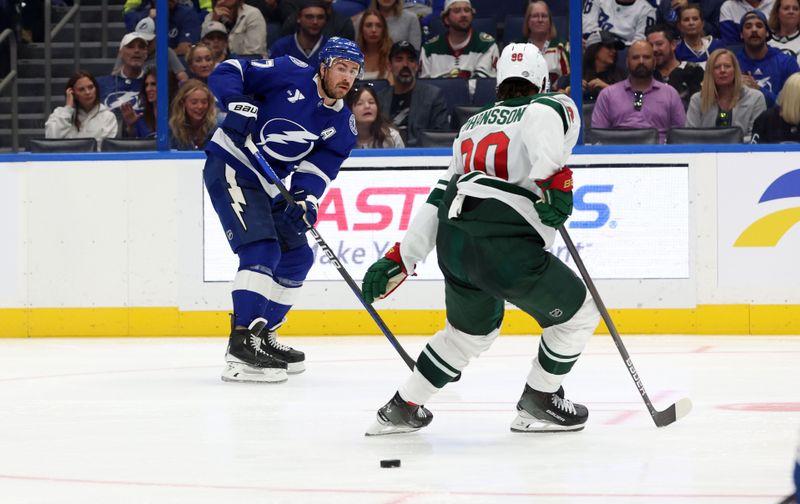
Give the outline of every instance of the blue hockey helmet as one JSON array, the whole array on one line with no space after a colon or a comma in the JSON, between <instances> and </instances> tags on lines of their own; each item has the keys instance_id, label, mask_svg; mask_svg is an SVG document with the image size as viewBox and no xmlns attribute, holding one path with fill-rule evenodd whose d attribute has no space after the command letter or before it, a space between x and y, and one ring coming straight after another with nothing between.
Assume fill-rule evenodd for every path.
<instances>
[{"instance_id":1,"label":"blue hockey helmet","mask_svg":"<svg viewBox=\"0 0 800 504\"><path fill-rule=\"evenodd\" d=\"M358 78L362 77L364 65L364 55L356 43L348 39L340 37L331 37L325 44L320 51L319 60L329 68L337 59L342 59L353 62L359 65L359 73Z\"/></svg>"}]
</instances>

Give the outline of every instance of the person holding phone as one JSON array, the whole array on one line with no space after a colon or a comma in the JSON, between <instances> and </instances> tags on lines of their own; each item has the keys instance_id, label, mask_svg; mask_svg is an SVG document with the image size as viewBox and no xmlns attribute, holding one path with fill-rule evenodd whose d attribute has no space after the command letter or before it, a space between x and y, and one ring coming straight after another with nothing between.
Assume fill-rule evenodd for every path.
<instances>
[{"instance_id":1,"label":"person holding phone","mask_svg":"<svg viewBox=\"0 0 800 504\"><path fill-rule=\"evenodd\" d=\"M91 73L83 71L77 71L68 81L65 90L65 105L56 108L46 121L45 128L45 137L49 139L82 138L92 137L96 139L99 146L104 138L116 137L118 130L117 120L113 112L100 102L97 81Z\"/></svg>"}]
</instances>

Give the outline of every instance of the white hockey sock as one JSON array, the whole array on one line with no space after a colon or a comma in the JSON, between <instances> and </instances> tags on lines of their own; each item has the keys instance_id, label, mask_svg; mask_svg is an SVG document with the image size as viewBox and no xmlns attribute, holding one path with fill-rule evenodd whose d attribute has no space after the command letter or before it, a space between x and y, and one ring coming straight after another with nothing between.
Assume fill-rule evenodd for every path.
<instances>
[{"instance_id":1,"label":"white hockey sock","mask_svg":"<svg viewBox=\"0 0 800 504\"><path fill-rule=\"evenodd\" d=\"M420 405L426 404L430 398L440 390L432 384L422 375L418 369L415 369L411 376L407 380L404 384L399 387L398 391L400 395L405 401Z\"/></svg>"},{"instance_id":2,"label":"white hockey sock","mask_svg":"<svg viewBox=\"0 0 800 504\"><path fill-rule=\"evenodd\" d=\"M599 319L599 313L591 296L587 291L585 302L572 318L564 323L548 327L544 330L541 338L537 357L533 360L532 367L527 378L527 382L533 389L544 392L556 392L580 355L597 326Z\"/></svg>"}]
</instances>

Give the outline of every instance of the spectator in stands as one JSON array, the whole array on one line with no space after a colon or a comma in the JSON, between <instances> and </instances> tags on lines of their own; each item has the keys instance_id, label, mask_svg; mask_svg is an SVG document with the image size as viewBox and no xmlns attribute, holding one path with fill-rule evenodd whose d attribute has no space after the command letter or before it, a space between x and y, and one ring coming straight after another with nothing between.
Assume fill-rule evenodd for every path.
<instances>
[{"instance_id":1,"label":"spectator in stands","mask_svg":"<svg viewBox=\"0 0 800 504\"><path fill-rule=\"evenodd\" d=\"M371 8L363 12L358 24L357 37L356 42L364 54L364 69L363 79L387 79L389 72L389 53L393 42L389 37L385 19L379 11Z\"/></svg>"},{"instance_id":2,"label":"spectator in stands","mask_svg":"<svg viewBox=\"0 0 800 504\"><path fill-rule=\"evenodd\" d=\"M114 68L111 75L101 76L97 79L99 85L101 102L113 111L118 112L120 106L124 103L131 102L136 110L141 110L138 100L138 95L141 88L144 72L143 67L147 58L148 42L154 39L154 34L131 32L125 35L120 42L119 59L121 63Z\"/></svg>"},{"instance_id":3,"label":"spectator in stands","mask_svg":"<svg viewBox=\"0 0 800 504\"><path fill-rule=\"evenodd\" d=\"M763 93L743 85L743 79L736 56L730 50L722 48L713 52L707 63L702 90L692 95L687 115L687 127L728 127L737 126L743 131L745 142L750 140L754 120L766 109L766 102Z\"/></svg>"},{"instance_id":4,"label":"spectator in stands","mask_svg":"<svg viewBox=\"0 0 800 504\"><path fill-rule=\"evenodd\" d=\"M719 39L720 35L719 26L720 8L724 0L695 0L695 4L687 0L661 0L658 6L657 17L657 23L666 23L679 29L680 17L681 11L690 5L697 6L700 12L700 18L704 23L705 33Z\"/></svg>"},{"instance_id":5,"label":"spectator in stands","mask_svg":"<svg viewBox=\"0 0 800 504\"><path fill-rule=\"evenodd\" d=\"M155 136L156 128L157 106L157 100L156 69L152 66L145 74L143 87L140 93L139 101L143 106L143 112L136 112L129 103L123 104L121 107L122 118L125 125L125 136L131 138L147 138ZM177 90L177 81L172 73L168 73L168 109Z\"/></svg>"},{"instance_id":6,"label":"spectator in stands","mask_svg":"<svg viewBox=\"0 0 800 504\"><path fill-rule=\"evenodd\" d=\"M583 38L587 38L593 33L599 30L610 31L624 41L627 46L635 40L645 39L645 29L649 26L655 24L656 16L656 9L649 0L586 0L583 12L582 21Z\"/></svg>"},{"instance_id":7,"label":"spectator in stands","mask_svg":"<svg viewBox=\"0 0 800 504\"><path fill-rule=\"evenodd\" d=\"M403 8L405 12L409 12L419 19L426 17L432 13L432 4L430 0L404 0L403 3L404 4ZM441 5L443 4L443 0L434 0L433 3L439 2L440 6L440 9L437 15L441 12Z\"/></svg>"},{"instance_id":8,"label":"spectator in stands","mask_svg":"<svg viewBox=\"0 0 800 504\"><path fill-rule=\"evenodd\" d=\"M267 30L264 18L259 10L249 5L244 4L242 0L215 0L213 11L207 15L203 23L206 27L213 21L221 22L226 28L228 32L228 46L231 52L244 56L266 56L267 52L266 45Z\"/></svg>"},{"instance_id":9,"label":"spectator in stands","mask_svg":"<svg viewBox=\"0 0 800 504\"><path fill-rule=\"evenodd\" d=\"M285 0L245 0L245 3L259 10L267 23L275 23L281 25L285 21L288 9L283 7L288 2Z\"/></svg>"},{"instance_id":10,"label":"spectator in stands","mask_svg":"<svg viewBox=\"0 0 800 504\"><path fill-rule=\"evenodd\" d=\"M419 18L414 14L409 11L404 10L403 0L371 0L370 9L378 9L385 19L388 29L389 38L393 41L408 40L418 51L421 47L421 30ZM359 19L356 24L361 20Z\"/></svg>"},{"instance_id":11,"label":"spectator in stands","mask_svg":"<svg viewBox=\"0 0 800 504\"><path fill-rule=\"evenodd\" d=\"M274 58L287 55L292 56L316 68L318 64L319 52L328 39L323 34L323 30L327 17L323 3L317 0L308 0L298 12L296 20L298 29L294 34L287 35L275 41L270 49L270 57Z\"/></svg>"},{"instance_id":12,"label":"spectator in stands","mask_svg":"<svg viewBox=\"0 0 800 504\"><path fill-rule=\"evenodd\" d=\"M427 78L467 78L496 77L496 62L499 56L499 50L494 38L488 33L476 33L471 29L475 12L469 0L446 0L441 16L447 30L446 34L433 37L423 45L420 58L421 62L420 77Z\"/></svg>"},{"instance_id":13,"label":"spectator in stands","mask_svg":"<svg viewBox=\"0 0 800 504\"><path fill-rule=\"evenodd\" d=\"M736 55L739 61L745 85L754 89L760 89L765 96L768 108L772 106L786 79L792 74L800 70L797 60L793 57L782 53L779 49L766 45L769 34L766 15L757 9L744 15L740 21L744 46Z\"/></svg>"},{"instance_id":14,"label":"spectator in stands","mask_svg":"<svg viewBox=\"0 0 800 504\"><path fill-rule=\"evenodd\" d=\"M777 99L777 106L766 110L757 117L753 125L752 143L782 143L787 142L800 143L800 74L795 73L788 78Z\"/></svg>"},{"instance_id":15,"label":"spectator in stands","mask_svg":"<svg viewBox=\"0 0 800 504\"><path fill-rule=\"evenodd\" d=\"M647 30L647 40L653 47L656 70L654 76L658 81L670 84L679 93L685 109L693 93L699 92L704 76L703 68L696 64L678 61L675 56L675 50L678 44L673 28L665 24L651 26Z\"/></svg>"},{"instance_id":16,"label":"spectator in stands","mask_svg":"<svg viewBox=\"0 0 800 504\"><path fill-rule=\"evenodd\" d=\"M357 143L356 148L370 149L379 148L404 148L404 143L399 133L392 124L381 112L381 107L374 89L371 85L354 86L353 90L348 94L347 103L355 118L357 131Z\"/></svg>"},{"instance_id":17,"label":"spectator in stands","mask_svg":"<svg viewBox=\"0 0 800 504\"><path fill-rule=\"evenodd\" d=\"M593 128L658 128L661 143L665 140L667 131L673 127L683 127L686 122L686 114L677 91L672 87L654 79L655 62L653 48L645 39L633 43L628 49L627 63L629 74L628 79L611 85L601 91L593 111L591 122Z\"/></svg>"},{"instance_id":18,"label":"spectator in stands","mask_svg":"<svg viewBox=\"0 0 800 504\"><path fill-rule=\"evenodd\" d=\"M143 71L147 71L151 67L156 67L156 52L155 21L151 18L145 16L136 26L135 32L153 37L148 43L147 47L148 51L147 58L143 66ZM181 60L174 50L168 47L167 50L167 58L170 71L178 81L183 82L189 78L187 73ZM116 68L122 64L121 58L118 56L115 66Z\"/></svg>"},{"instance_id":19,"label":"spectator in stands","mask_svg":"<svg viewBox=\"0 0 800 504\"><path fill-rule=\"evenodd\" d=\"M679 61L697 63L704 67L710 53L719 48L725 47L723 43L711 35L705 35L705 24L703 19L701 10L698 4L690 4L679 11L677 27L682 37L675 50L675 56Z\"/></svg>"},{"instance_id":20,"label":"spectator in stands","mask_svg":"<svg viewBox=\"0 0 800 504\"><path fill-rule=\"evenodd\" d=\"M527 7L522 29L523 35L523 42L528 42L537 46L547 62L551 87L552 92L558 90L558 80L562 77L568 77L570 71L569 62L569 43L558 38L556 28L552 21L552 14L548 5L544 0L532 0Z\"/></svg>"},{"instance_id":21,"label":"spectator in stands","mask_svg":"<svg viewBox=\"0 0 800 504\"><path fill-rule=\"evenodd\" d=\"M213 95L207 86L203 82L190 78L178 91L172 102L169 123L170 130L172 135L172 148L179 150L196 150L203 149L209 138L216 128L217 122Z\"/></svg>"},{"instance_id":22,"label":"spectator in stands","mask_svg":"<svg viewBox=\"0 0 800 504\"><path fill-rule=\"evenodd\" d=\"M333 0L319 0L324 9L326 14L326 18L322 33L326 40L331 37L336 36L346 38L355 41L355 30L352 21L349 16L345 16L337 12L332 8ZM282 30L282 35L288 35L294 33L300 28L296 21L299 10L306 4L307 0L281 0L282 3L288 3L292 6L291 11L291 15L286 18Z\"/></svg>"},{"instance_id":23,"label":"spectator in stands","mask_svg":"<svg viewBox=\"0 0 800 504\"><path fill-rule=\"evenodd\" d=\"M201 81L207 83L208 77L215 67L212 51L208 46L201 42L192 46L187 56L187 61L190 77Z\"/></svg>"},{"instance_id":24,"label":"spectator in stands","mask_svg":"<svg viewBox=\"0 0 800 504\"><path fill-rule=\"evenodd\" d=\"M390 52L390 68L392 73L394 84L383 89L378 94L378 101L381 109L403 136L406 145L410 147L418 146L421 130L447 130L449 126L448 108L442 90L432 85L418 82L416 78L418 67L417 51L409 41L399 41L394 44Z\"/></svg>"},{"instance_id":25,"label":"spectator in stands","mask_svg":"<svg viewBox=\"0 0 800 504\"><path fill-rule=\"evenodd\" d=\"M741 21L742 17L751 11L756 10L764 14L765 20L771 11L774 0L725 0L720 9L720 36L725 46L736 45L743 43Z\"/></svg>"},{"instance_id":26,"label":"spectator in stands","mask_svg":"<svg viewBox=\"0 0 800 504\"><path fill-rule=\"evenodd\" d=\"M191 6L176 0L168 0L169 38L168 46L173 49L178 56L182 56L187 53L191 45L200 39L200 22L197 11ZM154 22L156 14L156 0L140 2L138 6L134 6L134 2L128 1L123 9L126 27L130 31L139 31L138 25L141 20L147 18Z\"/></svg>"},{"instance_id":27,"label":"spectator in stands","mask_svg":"<svg viewBox=\"0 0 800 504\"><path fill-rule=\"evenodd\" d=\"M212 12L212 0L178 0L180 4L188 5L192 7L200 23L202 23L208 13ZM143 10L150 6L150 12L147 14L153 19L155 19L155 1L151 5L151 0L125 0L123 8L123 14L126 15L134 10Z\"/></svg>"},{"instance_id":28,"label":"spectator in stands","mask_svg":"<svg viewBox=\"0 0 800 504\"><path fill-rule=\"evenodd\" d=\"M95 138L99 146L103 138L112 138L117 136L118 126L116 116L104 105L100 101L98 92L99 86L93 75L84 71L78 71L70 78L65 87L65 106L57 107L48 118L45 125L45 137L49 139L84 138Z\"/></svg>"},{"instance_id":29,"label":"spectator in stands","mask_svg":"<svg viewBox=\"0 0 800 504\"><path fill-rule=\"evenodd\" d=\"M768 41L768 45L780 49L781 51L794 57L800 62L800 0L776 0L768 18L768 25L772 32L771 38Z\"/></svg>"},{"instance_id":30,"label":"spectator in stands","mask_svg":"<svg viewBox=\"0 0 800 504\"><path fill-rule=\"evenodd\" d=\"M233 55L228 52L228 36L226 27L221 22L213 21L204 25L201 40L211 51L215 67Z\"/></svg>"},{"instance_id":31,"label":"spectator in stands","mask_svg":"<svg viewBox=\"0 0 800 504\"><path fill-rule=\"evenodd\" d=\"M599 31L592 34L586 41L587 46L584 53L582 65L583 69L582 83L583 93L583 100L586 104L595 102L600 92L610 85L625 80L625 73L617 67L618 52L626 47L620 38L607 31ZM556 87L568 95L571 89L568 76L563 76L557 83Z\"/></svg>"}]
</instances>

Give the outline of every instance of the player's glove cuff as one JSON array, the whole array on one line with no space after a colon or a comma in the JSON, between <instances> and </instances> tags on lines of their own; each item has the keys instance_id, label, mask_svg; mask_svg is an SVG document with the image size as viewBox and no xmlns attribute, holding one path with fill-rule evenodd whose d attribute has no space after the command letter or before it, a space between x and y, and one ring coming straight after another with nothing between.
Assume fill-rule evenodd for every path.
<instances>
[{"instance_id":1,"label":"player's glove cuff","mask_svg":"<svg viewBox=\"0 0 800 504\"><path fill-rule=\"evenodd\" d=\"M383 257L370 266L365 275L362 285L362 289L366 302L371 303L378 299L383 299L393 292L408 276L400 251L400 244L395 242L395 245L389 249Z\"/></svg>"},{"instance_id":2,"label":"player's glove cuff","mask_svg":"<svg viewBox=\"0 0 800 504\"><path fill-rule=\"evenodd\" d=\"M546 179L542 179L534 181L542 191L542 199L534 204L536 210L542 223L548 226L556 228L564 224L572 212L573 206L573 198L572 191L573 187L572 172L569 168L565 167Z\"/></svg>"},{"instance_id":3,"label":"player's glove cuff","mask_svg":"<svg viewBox=\"0 0 800 504\"><path fill-rule=\"evenodd\" d=\"M249 134L253 124L256 120L258 113L258 107L250 97L242 95L238 95L228 99L228 112L221 126L224 131L239 148L243 148L246 139Z\"/></svg>"}]
</instances>

